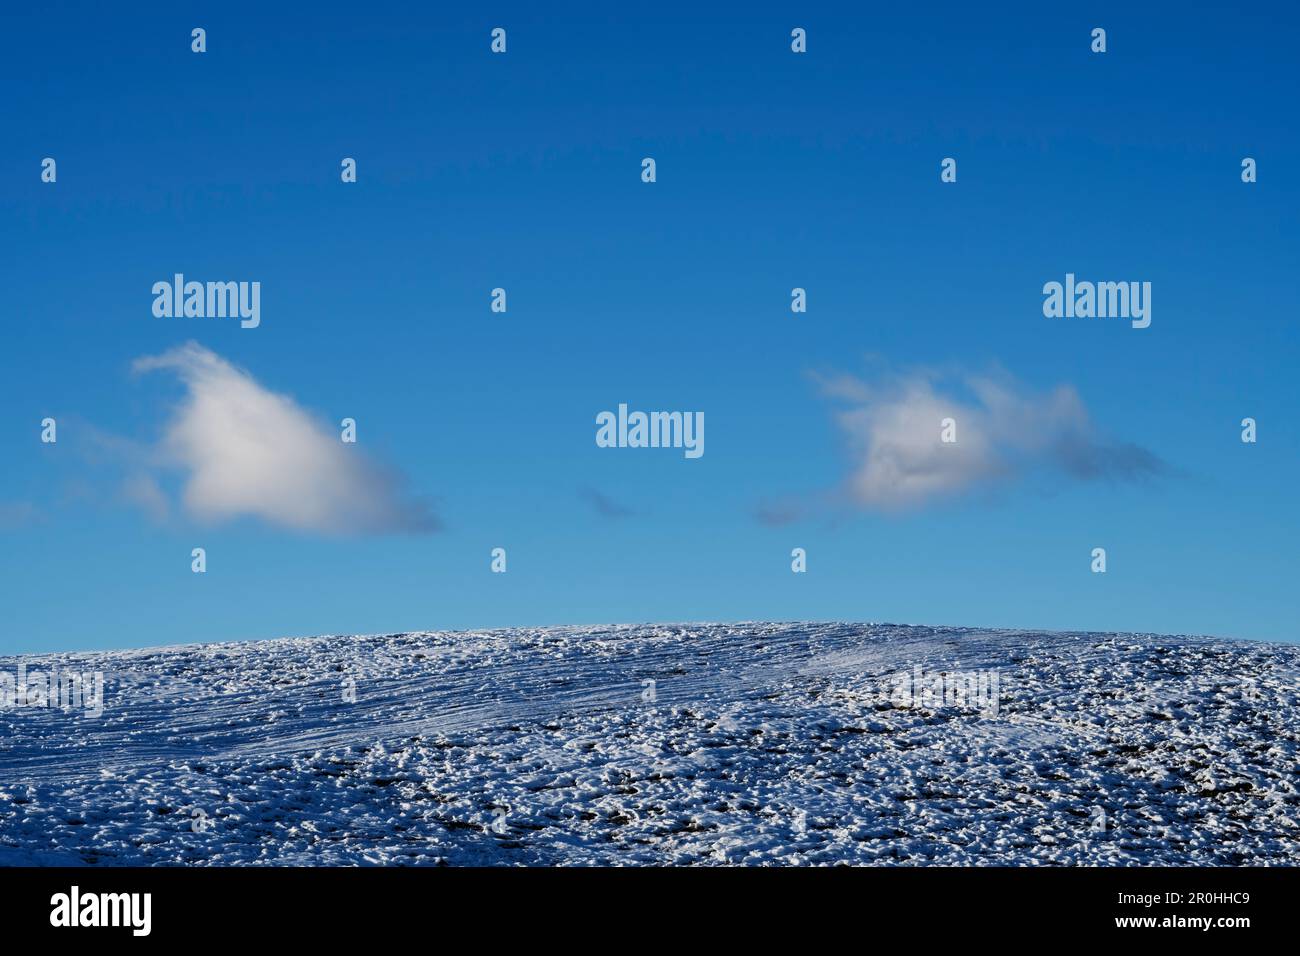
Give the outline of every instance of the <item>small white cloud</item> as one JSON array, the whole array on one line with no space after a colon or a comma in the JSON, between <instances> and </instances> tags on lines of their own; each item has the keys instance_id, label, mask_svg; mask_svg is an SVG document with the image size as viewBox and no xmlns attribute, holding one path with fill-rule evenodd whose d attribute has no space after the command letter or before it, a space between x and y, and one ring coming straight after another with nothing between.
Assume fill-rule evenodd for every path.
<instances>
[{"instance_id":1,"label":"small white cloud","mask_svg":"<svg viewBox=\"0 0 1300 956\"><path fill-rule=\"evenodd\" d=\"M861 507L885 511L906 510L980 486L1013 479L1044 467L1076 479L1136 479L1160 473L1164 467L1157 457L1137 445L1108 441L1098 435L1075 388L1064 384L1044 394L1033 394L1005 377L966 375L941 376L920 372L872 384L844 375L818 381L825 396L842 404L835 417L849 444L854 466L847 484L848 498ZM955 421L956 442L941 442L941 424L946 418Z\"/></svg>"},{"instance_id":2,"label":"small white cloud","mask_svg":"<svg viewBox=\"0 0 1300 956\"><path fill-rule=\"evenodd\" d=\"M439 523L426 505L406 498L396 477L364 458L355 445L341 443L338 436L311 417L289 397L268 391L247 373L194 342L157 356L141 358L133 364L137 373L164 369L175 373L188 391L168 426L159 452L162 461L186 472L182 497L186 509L201 519L213 521L248 516L299 530L344 534L435 530ZM153 510L158 508L156 484L137 482L130 490Z\"/></svg>"}]
</instances>

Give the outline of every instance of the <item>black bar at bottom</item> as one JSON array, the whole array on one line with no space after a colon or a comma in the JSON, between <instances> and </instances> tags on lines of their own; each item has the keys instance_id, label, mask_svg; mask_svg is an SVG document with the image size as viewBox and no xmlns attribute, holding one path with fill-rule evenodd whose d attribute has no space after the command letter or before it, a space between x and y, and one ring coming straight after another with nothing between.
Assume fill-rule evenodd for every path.
<instances>
[{"instance_id":1,"label":"black bar at bottom","mask_svg":"<svg viewBox=\"0 0 1300 956\"><path fill-rule=\"evenodd\" d=\"M349 940L373 944L381 938L447 940L442 934L456 928L490 932L494 948L504 937L531 940L567 938L666 940L736 942L736 933L776 927L804 931L852 930L860 938L877 930L913 933L940 943L979 938L1042 940L1051 932L1065 939L1186 939L1193 934L1229 943L1260 931L1282 933L1294 925L1294 901L1300 880L1296 869L1047 869L843 868L821 869L499 869L71 868L67 869L0 869L0 908L9 944L33 936L200 942L284 940L338 945Z\"/></svg>"}]
</instances>

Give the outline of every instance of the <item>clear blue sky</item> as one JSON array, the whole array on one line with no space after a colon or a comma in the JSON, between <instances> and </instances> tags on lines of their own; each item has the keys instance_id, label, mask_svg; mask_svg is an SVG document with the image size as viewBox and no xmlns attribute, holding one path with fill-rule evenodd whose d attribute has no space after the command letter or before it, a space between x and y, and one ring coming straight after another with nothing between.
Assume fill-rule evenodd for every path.
<instances>
[{"instance_id":1,"label":"clear blue sky","mask_svg":"<svg viewBox=\"0 0 1300 956\"><path fill-rule=\"evenodd\" d=\"M1 36L0 219L5 298L0 408L0 653L332 633L566 623L763 619L851 619L961 625L1175 632L1296 640L1298 451L1296 16L1293 8L1125 4L887 5L748 4L712 14L702 4L317 6L309 13L258 4L54 5L7 10ZM444 528L429 534L334 535L291 529L253 516L210 522L179 504L184 473L159 478L173 505L161 519L124 499L116 447L151 448L165 431L183 391L172 375L132 375L132 363L194 340L328 425L354 416L362 453L403 475L411 492L429 497ZM764 502L821 500L853 474L853 452L813 374L865 376L882 366L899 375L921 367L1005 370L1027 395L1073 386L1098 432L1144 448L1167 465L1155 479L1082 481L1049 470L895 514L844 503L781 525L755 518ZM619 404L705 412L706 454L595 447L594 415ZM1041 287L1066 275L1153 283L1153 324L1044 318ZM194 279L261 281L261 325L152 315L151 285L179 271ZM39 442L43 417L59 419L58 444ZM509 313L489 312L489 291L508 289ZM808 289L808 314L790 313L793 286ZM207 548L208 573L190 573L190 549ZM1259 443L1242 444L1239 421L1257 418ZM494 26L508 29L508 53L488 51ZM958 159L958 182L939 182L941 158ZM342 157L357 158L358 183L340 183ZM789 51L794 26L808 29L808 54ZM509 573L490 573L489 551L508 551ZM808 573L790 572L791 547L807 549ZM1108 30L1108 52L1089 52L1092 27ZM1244 156L1258 160L1259 182L1240 182ZM194 26L207 29L208 53L189 51ZM658 182L640 182L642 157L656 158ZM39 181L45 156L58 160L57 183ZM1096 546L1108 552L1107 574L1088 570ZM587 488L629 514L604 514Z\"/></svg>"}]
</instances>

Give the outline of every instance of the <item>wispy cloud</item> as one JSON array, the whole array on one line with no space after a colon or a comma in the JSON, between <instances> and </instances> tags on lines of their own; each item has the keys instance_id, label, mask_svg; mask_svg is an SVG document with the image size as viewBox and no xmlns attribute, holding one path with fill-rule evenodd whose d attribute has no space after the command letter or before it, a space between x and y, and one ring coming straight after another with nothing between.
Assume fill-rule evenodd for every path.
<instances>
[{"instance_id":1,"label":"wispy cloud","mask_svg":"<svg viewBox=\"0 0 1300 956\"><path fill-rule=\"evenodd\" d=\"M579 496L590 505L600 515L610 518L618 518L631 516L634 512L593 488L588 487L580 489Z\"/></svg>"},{"instance_id":2,"label":"wispy cloud","mask_svg":"<svg viewBox=\"0 0 1300 956\"><path fill-rule=\"evenodd\" d=\"M17 530L38 523L41 517L40 512L34 503L27 501L0 501L0 531L8 531Z\"/></svg>"},{"instance_id":3,"label":"wispy cloud","mask_svg":"<svg viewBox=\"0 0 1300 956\"><path fill-rule=\"evenodd\" d=\"M267 390L248 373L193 341L161 355L141 358L134 363L135 372L167 371L175 374L188 392L175 411L153 459L184 472L182 499L188 513L210 522L250 515L292 529L333 534L355 534L434 531L440 524L426 504L407 498L398 477L365 458L357 446L345 443L287 396ZM166 501L153 478L138 477L125 487L125 493L155 514L165 511Z\"/></svg>"},{"instance_id":4,"label":"wispy cloud","mask_svg":"<svg viewBox=\"0 0 1300 956\"><path fill-rule=\"evenodd\" d=\"M794 523L805 517L807 508L791 498L778 501L764 501L754 508L753 513L755 519L761 524L771 527L780 527Z\"/></svg>"},{"instance_id":5,"label":"wispy cloud","mask_svg":"<svg viewBox=\"0 0 1300 956\"><path fill-rule=\"evenodd\" d=\"M150 517L159 522L163 521L169 516L171 509L169 500L157 481L153 476L142 472L138 472L123 480L118 493L123 500L144 510Z\"/></svg>"},{"instance_id":6,"label":"wispy cloud","mask_svg":"<svg viewBox=\"0 0 1300 956\"><path fill-rule=\"evenodd\" d=\"M1104 437L1092 423L1080 396L1072 386L1062 384L1045 393L1034 393L1006 376L916 372L870 382L851 376L816 377L823 395L837 405L835 417L848 445L853 466L844 489L851 503L870 510L897 511L912 509L980 487L1017 480L1033 470L1047 470L1077 481L1144 479L1166 470L1159 458L1142 447ZM941 421L953 419L956 442L941 441Z\"/></svg>"}]
</instances>

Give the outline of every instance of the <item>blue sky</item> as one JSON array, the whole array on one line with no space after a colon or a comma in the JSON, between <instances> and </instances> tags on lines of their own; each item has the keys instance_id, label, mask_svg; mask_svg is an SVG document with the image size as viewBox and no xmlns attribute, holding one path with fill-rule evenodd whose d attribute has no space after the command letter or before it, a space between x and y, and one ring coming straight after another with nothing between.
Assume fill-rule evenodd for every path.
<instances>
[{"instance_id":1,"label":"blue sky","mask_svg":"<svg viewBox=\"0 0 1300 956\"><path fill-rule=\"evenodd\" d=\"M0 426L0 589L7 615L0 651L19 652L424 628L680 620L849 619L980 626L1158 631L1295 640L1297 559L1296 218L1293 10L1016 4L997 16L943 5L864 12L856 6L762 4L715 13L668 3L649 9L501 4L466 12L416 5L387 11L323 4L309 16L251 5L141 5L128 12L53 4L9 15L0 37L0 77L9 95L0 147L0 241L7 287ZM431 533L337 533L289 526L264 514L214 514L187 506L187 468L157 462L187 392L176 374L132 367L193 341L327 429L355 417L358 455L392 477L403 499L426 499L442 528ZM1018 468L896 510L851 490L864 454L825 383L853 379L863 415L910 381L955 397L984 376L1004 382L1027 410L1066 387L1086 411L1084 431L1103 447L1140 448L1158 468L1085 480L1037 450L1013 449ZM623 402L635 409L704 411L707 452L596 447L594 416ZM1043 317L1042 285L1065 276L1152 283L1152 323ZM152 315L152 284L180 272L192 279L260 281L262 323ZM146 473L163 502L146 509L124 489ZM490 312L490 289L507 288L508 313ZM58 419L58 443L40 443L43 417ZM490 573L493 547L507 548L508 573ZM340 183L341 158L357 159L358 182ZM807 549L808 573L791 573L791 548ZM507 54L489 52L494 26L507 29ZM807 314L789 311L794 286L807 288ZM1107 549L1107 574L1090 573L1092 548ZM940 183L942 158L958 160L958 182ZM793 27L808 30L808 53L790 52ZM206 548L208 572L191 573L191 548ZM1239 440L1245 416L1258 420L1258 443ZM1245 156L1258 160L1258 183L1240 181ZM207 53L190 52L194 26L207 29ZM1095 26L1107 29L1107 53L1089 51ZM45 156L57 159L57 183L39 181ZM645 156L657 160L657 182L640 181Z\"/></svg>"}]
</instances>

